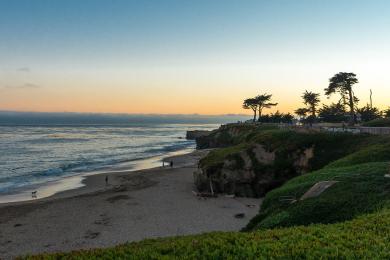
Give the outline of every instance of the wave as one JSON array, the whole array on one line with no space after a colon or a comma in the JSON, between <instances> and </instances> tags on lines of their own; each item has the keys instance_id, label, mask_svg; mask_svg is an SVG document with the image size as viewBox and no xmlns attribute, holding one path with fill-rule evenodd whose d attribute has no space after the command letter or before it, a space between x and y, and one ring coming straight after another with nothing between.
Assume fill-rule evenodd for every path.
<instances>
[{"instance_id":1,"label":"wave","mask_svg":"<svg viewBox=\"0 0 390 260\"><path fill-rule=\"evenodd\" d=\"M33 184L41 184L50 181L57 180L63 177L67 177L111 167L115 165L162 155L165 153L182 150L195 146L194 141L187 141L166 145L167 143L155 144L156 148L145 149L137 154L126 152L128 153L114 153L111 158L103 155L93 158L81 158L77 161L67 163L63 163L58 166L44 170L31 172L29 174L18 176L8 176L5 178L0 178L0 193L6 193L15 188L19 188ZM134 151L134 146L122 146L122 148L127 147Z\"/></svg>"},{"instance_id":2,"label":"wave","mask_svg":"<svg viewBox=\"0 0 390 260\"><path fill-rule=\"evenodd\" d=\"M78 127L30 127L24 126L0 127L0 193L9 192L18 188L58 180L65 177L82 174L93 171L99 171L117 165L127 167L133 165L132 161L160 156L166 153L182 150L189 148L195 148L195 142L184 139L186 129L200 128L205 129L215 128L214 126L174 125L163 125L149 125L141 127L132 126Z\"/></svg>"}]
</instances>

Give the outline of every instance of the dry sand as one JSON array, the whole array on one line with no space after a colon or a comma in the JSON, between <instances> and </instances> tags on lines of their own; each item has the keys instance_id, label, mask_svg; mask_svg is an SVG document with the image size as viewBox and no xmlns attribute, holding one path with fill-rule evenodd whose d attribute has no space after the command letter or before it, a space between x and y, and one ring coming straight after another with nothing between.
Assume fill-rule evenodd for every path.
<instances>
[{"instance_id":1,"label":"dry sand","mask_svg":"<svg viewBox=\"0 0 390 260\"><path fill-rule=\"evenodd\" d=\"M134 172L115 172L90 176L85 179L85 187L60 193L48 198L28 202L5 204L0 204L0 259L9 259L20 255L114 246L129 241L136 241L148 238L193 234L214 231L237 231L246 225L250 219L258 212L261 200L246 198L229 198L221 195L217 198L199 199L193 195L194 186L192 174L200 157L204 155L205 151L195 151L194 153L173 157L166 160L174 160L174 167L156 168ZM233 216L238 213L245 213L245 217L239 220ZM109 176L109 186L105 184L105 176ZM256 205L250 208L246 205Z\"/></svg>"}]
</instances>

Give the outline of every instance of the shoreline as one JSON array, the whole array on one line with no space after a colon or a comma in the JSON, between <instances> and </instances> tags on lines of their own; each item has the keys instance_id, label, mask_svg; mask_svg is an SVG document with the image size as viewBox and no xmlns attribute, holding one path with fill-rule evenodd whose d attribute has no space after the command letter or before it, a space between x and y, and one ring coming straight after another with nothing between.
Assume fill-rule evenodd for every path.
<instances>
[{"instance_id":1,"label":"shoreline","mask_svg":"<svg viewBox=\"0 0 390 260\"><path fill-rule=\"evenodd\" d=\"M128 173L157 168L161 165L162 161L167 160L172 157L193 153L197 150L194 148L186 148L179 150L170 152L156 156L146 158L142 158L108 166L102 169L98 170L80 173L81 174L70 176L65 176L61 179L40 184L28 186L14 192L4 194L0 194L0 206L16 204L33 201L44 200L52 197L56 197L59 193L63 195L75 190L87 188L88 179L95 175L111 175L117 173L125 172ZM33 198L31 193L37 190L37 197Z\"/></svg>"},{"instance_id":2,"label":"shoreline","mask_svg":"<svg viewBox=\"0 0 390 260\"><path fill-rule=\"evenodd\" d=\"M151 238L196 234L214 231L237 231L244 227L252 217L257 214L262 200L251 198L233 198L226 196L221 196L214 198L200 199L194 195L193 173L197 168L197 161L208 152L200 149L190 153L164 159L174 161L174 167L160 167L136 171L126 171L112 172L108 173L109 185L105 184L105 174L98 174L89 176L84 180L85 186L80 188L58 193L50 197L29 201L4 204L0 204L1 213L0 218L0 259L10 259L22 255L49 252L66 252L79 249L100 248ZM245 218L234 218L237 213L244 213Z\"/></svg>"}]
</instances>

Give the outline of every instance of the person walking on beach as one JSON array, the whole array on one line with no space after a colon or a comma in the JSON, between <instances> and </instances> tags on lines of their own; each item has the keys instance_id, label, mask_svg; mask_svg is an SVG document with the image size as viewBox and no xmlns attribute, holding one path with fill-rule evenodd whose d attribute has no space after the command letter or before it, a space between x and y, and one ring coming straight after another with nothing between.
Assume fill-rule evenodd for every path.
<instances>
[{"instance_id":1,"label":"person walking on beach","mask_svg":"<svg viewBox=\"0 0 390 260\"><path fill-rule=\"evenodd\" d=\"M170 161L170 166L172 169L173 165L173 161Z\"/></svg>"},{"instance_id":2,"label":"person walking on beach","mask_svg":"<svg viewBox=\"0 0 390 260\"><path fill-rule=\"evenodd\" d=\"M106 174L105 181L106 187L108 184L108 176Z\"/></svg>"}]
</instances>

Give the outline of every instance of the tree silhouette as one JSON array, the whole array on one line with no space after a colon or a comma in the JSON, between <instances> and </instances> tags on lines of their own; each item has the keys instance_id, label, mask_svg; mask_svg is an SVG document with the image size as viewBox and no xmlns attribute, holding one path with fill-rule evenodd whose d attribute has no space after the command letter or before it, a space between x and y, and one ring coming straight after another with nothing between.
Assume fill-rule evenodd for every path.
<instances>
[{"instance_id":1,"label":"tree silhouette","mask_svg":"<svg viewBox=\"0 0 390 260\"><path fill-rule=\"evenodd\" d=\"M383 113L384 117L389 118L390 118L390 108L388 108L388 109L383 111Z\"/></svg>"},{"instance_id":2,"label":"tree silhouette","mask_svg":"<svg viewBox=\"0 0 390 260\"><path fill-rule=\"evenodd\" d=\"M303 94L302 96L304 104L308 106L308 109L311 114L312 118L316 118L317 107L320 102L320 97L319 99L320 94L309 91L306 90Z\"/></svg>"},{"instance_id":3,"label":"tree silhouette","mask_svg":"<svg viewBox=\"0 0 390 260\"><path fill-rule=\"evenodd\" d=\"M245 99L243 103L243 108L246 109L252 109L252 110L254 114L253 122L257 121L256 120L257 111L258 107L258 103L256 99L254 98L247 98L249 99Z\"/></svg>"},{"instance_id":4,"label":"tree silhouette","mask_svg":"<svg viewBox=\"0 0 390 260\"><path fill-rule=\"evenodd\" d=\"M295 110L294 113L298 116L300 121L304 121L306 117L307 112L308 114L308 109L306 108L299 108Z\"/></svg>"},{"instance_id":5,"label":"tree silhouette","mask_svg":"<svg viewBox=\"0 0 390 260\"><path fill-rule=\"evenodd\" d=\"M348 104L350 111L350 118L349 122L351 126L356 122L355 105L358 101L357 97L355 96L352 88L354 84L358 83L358 79L356 78L356 74L352 73L340 72L329 79L329 86L325 90L325 94L329 97L334 93L338 92L341 96L341 100L343 103L343 105Z\"/></svg>"},{"instance_id":6,"label":"tree silhouette","mask_svg":"<svg viewBox=\"0 0 390 260\"><path fill-rule=\"evenodd\" d=\"M373 120L381 117L381 113L379 109L375 107L372 107L371 104L367 104L366 106L361 108L357 109L357 111L360 115L361 119L361 121L365 122Z\"/></svg>"},{"instance_id":7,"label":"tree silhouette","mask_svg":"<svg viewBox=\"0 0 390 260\"><path fill-rule=\"evenodd\" d=\"M285 114L278 111L274 112L276 113L266 114L261 116L261 118L259 118L260 121L266 123L286 123L291 124L293 121L294 117L293 115L289 113Z\"/></svg>"},{"instance_id":8,"label":"tree silhouette","mask_svg":"<svg viewBox=\"0 0 390 260\"><path fill-rule=\"evenodd\" d=\"M333 103L329 105L323 105L323 107L319 109L318 114L318 116L323 122L339 123L347 120L345 108L341 102L337 103Z\"/></svg>"},{"instance_id":9,"label":"tree silhouette","mask_svg":"<svg viewBox=\"0 0 390 260\"><path fill-rule=\"evenodd\" d=\"M270 102L272 98L272 94L265 94L267 93L259 95L254 98L257 102L258 108L259 121L260 121L262 114L263 109L266 108L272 108L270 107L275 106L279 103L272 103Z\"/></svg>"}]
</instances>

